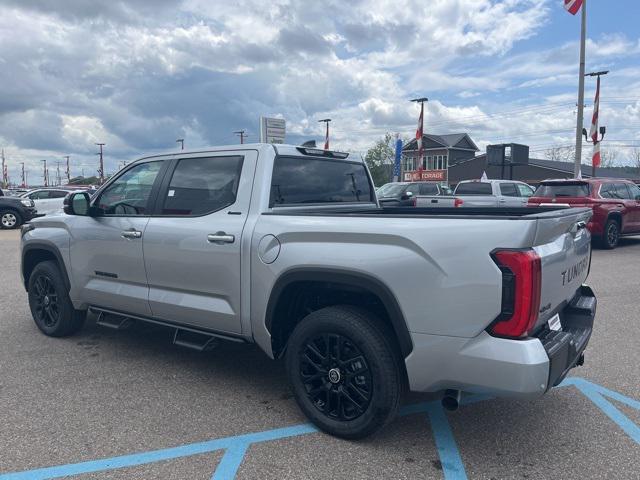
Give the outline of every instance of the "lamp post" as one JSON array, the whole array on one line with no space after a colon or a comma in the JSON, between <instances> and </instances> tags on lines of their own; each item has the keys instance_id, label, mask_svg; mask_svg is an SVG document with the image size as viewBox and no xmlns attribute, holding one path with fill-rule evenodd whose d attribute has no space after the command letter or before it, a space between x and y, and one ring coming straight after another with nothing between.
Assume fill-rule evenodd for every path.
<instances>
[{"instance_id":1,"label":"lamp post","mask_svg":"<svg viewBox=\"0 0 640 480\"><path fill-rule=\"evenodd\" d=\"M176 143L180 143L181 149L182 150L184 150L184 139L182 138L176 140Z\"/></svg>"}]
</instances>

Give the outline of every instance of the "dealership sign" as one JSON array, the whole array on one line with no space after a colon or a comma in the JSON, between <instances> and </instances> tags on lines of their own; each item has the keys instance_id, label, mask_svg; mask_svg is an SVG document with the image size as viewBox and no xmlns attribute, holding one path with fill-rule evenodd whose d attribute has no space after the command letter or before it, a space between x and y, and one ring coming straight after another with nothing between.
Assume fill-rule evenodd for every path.
<instances>
[{"instance_id":1,"label":"dealership sign","mask_svg":"<svg viewBox=\"0 0 640 480\"><path fill-rule=\"evenodd\" d=\"M423 170L421 171L408 171L404 172L404 181L445 181L447 178L447 170Z\"/></svg>"},{"instance_id":2,"label":"dealership sign","mask_svg":"<svg viewBox=\"0 0 640 480\"><path fill-rule=\"evenodd\" d=\"M286 123L284 119L280 118L276 118L260 117L260 142L263 143L280 144L284 143L286 130Z\"/></svg>"}]
</instances>

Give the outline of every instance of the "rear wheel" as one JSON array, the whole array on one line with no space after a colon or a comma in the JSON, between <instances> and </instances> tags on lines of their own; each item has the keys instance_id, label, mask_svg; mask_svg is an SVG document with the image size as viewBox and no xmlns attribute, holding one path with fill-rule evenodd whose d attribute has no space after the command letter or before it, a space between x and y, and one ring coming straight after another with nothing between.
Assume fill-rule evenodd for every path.
<instances>
[{"instance_id":1,"label":"rear wheel","mask_svg":"<svg viewBox=\"0 0 640 480\"><path fill-rule=\"evenodd\" d=\"M22 223L22 218L19 213L13 210L0 210L0 228L5 229L9 229L18 228Z\"/></svg>"},{"instance_id":2,"label":"rear wheel","mask_svg":"<svg viewBox=\"0 0 640 480\"><path fill-rule=\"evenodd\" d=\"M397 411L402 391L402 379L399 356L390 340L390 336L379 319L365 310L350 306L333 306L316 311L308 315L297 325L288 342L286 362L288 375L298 404L311 421L324 431L339 437L354 439L370 435L393 419Z\"/></svg>"},{"instance_id":3,"label":"rear wheel","mask_svg":"<svg viewBox=\"0 0 640 480\"><path fill-rule=\"evenodd\" d=\"M32 315L37 326L44 334L54 337L61 337L73 335L81 329L86 317L86 311L75 310L71 301L61 272L57 264L51 261L44 261L35 267L29 278L29 285L28 298Z\"/></svg>"},{"instance_id":4,"label":"rear wheel","mask_svg":"<svg viewBox=\"0 0 640 480\"><path fill-rule=\"evenodd\" d=\"M600 242L602 247L606 249L614 249L618 244L620 236L620 226L618 221L614 219L609 219L605 225L603 235Z\"/></svg>"}]
</instances>

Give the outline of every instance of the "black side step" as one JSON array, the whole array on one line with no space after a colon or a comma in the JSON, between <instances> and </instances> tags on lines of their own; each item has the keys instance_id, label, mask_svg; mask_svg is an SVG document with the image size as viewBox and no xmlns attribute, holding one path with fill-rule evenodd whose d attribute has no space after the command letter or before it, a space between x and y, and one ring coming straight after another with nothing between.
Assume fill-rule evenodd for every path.
<instances>
[{"instance_id":1,"label":"black side step","mask_svg":"<svg viewBox=\"0 0 640 480\"><path fill-rule=\"evenodd\" d=\"M116 315L111 314L100 311L97 318L96 323L98 325L117 330L121 330L127 328L133 324L134 320L129 317Z\"/></svg>"},{"instance_id":2,"label":"black side step","mask_svg":"<svg viewBox=\"0 0 640 480\"><path fill-rule=\"evenodd\" d=\"M213 349L219 344L219 340L215 336L204 333L196 332L177 328L174 335L173 344L199 351L208 351Z\"/></svg>"}]
</instances>

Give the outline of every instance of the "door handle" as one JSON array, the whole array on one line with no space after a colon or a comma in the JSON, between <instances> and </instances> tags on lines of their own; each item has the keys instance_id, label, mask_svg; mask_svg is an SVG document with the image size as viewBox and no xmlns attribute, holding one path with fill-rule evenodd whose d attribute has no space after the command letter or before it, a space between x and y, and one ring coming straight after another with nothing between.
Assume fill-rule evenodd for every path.
<instances>
[{"instance_id":1,"label":"door handle","mask_svg":"<svg viewBox=\"0 0 640 480\"><path fill-rule=\"evenodd\" d=\"M138 239L142 237L142 232L134 229L129 230L121 232L121 237L127 239Z\"/></svg>"},{"instance_id":2,"label":"door handle","mask_svg":"<svg viewBox=\"0 0 640 480\"><path fill-rule=\"evenodd\" d=\"M209 243L223 244L228 243L232 243L236 240L234 235L227 234L223 231L219 231L214 234L208 234L207 239Z\"/></svg>"}]
</instances>

